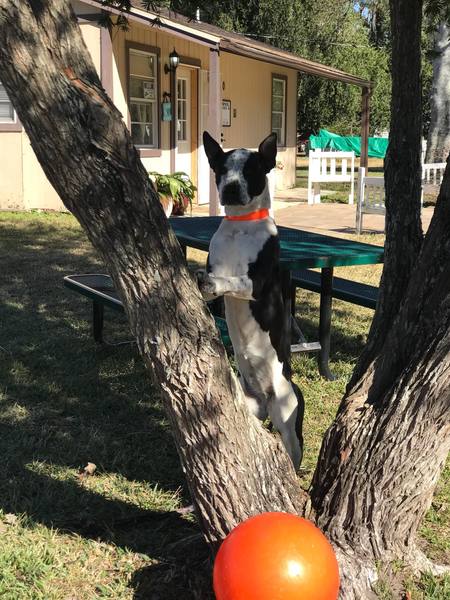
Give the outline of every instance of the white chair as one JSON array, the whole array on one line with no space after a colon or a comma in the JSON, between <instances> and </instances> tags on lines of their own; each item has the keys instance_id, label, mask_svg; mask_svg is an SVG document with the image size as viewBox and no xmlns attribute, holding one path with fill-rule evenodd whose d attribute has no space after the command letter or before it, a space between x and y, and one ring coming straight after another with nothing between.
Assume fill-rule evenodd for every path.
<instances>
[{"instance_id":1,"label":"white chair","mask_svg":"<svg viewBox=\"0 0 450 600\"><path fill-rule=\"evenodd\" d=\"M354 168L355 156L354 152L344 152L324 151L317 149L309 153L308 186L308 204L316 204L321 202L320 189L321 183L350 183L349 205L354 203Z\"/></svg>"},{"instance_id":2,"label":"white chair","mask_svg":"<svg viewBox=\"0 0 450 600\"><path fill-rule=\"evenodd\" d=\"M384 177L380 177L366 176L366 168L360 166L358 176L357 199L356 222L356 231L359 235L362 231L363 217L364 214L378 214L385 215L385 194Z\"/></svg>"},{"instance_id":3,"label":"white chair","mask_svg":"<svg viewBox=\"0 0 450 600\"><path fill-rule=\"evenodd\" d=\"M360 235L362 228L363 214L380 214L385 215L385 194L384 177L373 177L366 176L366 168L360 166L358 176L357 199L356 222L356 232ZM423 185L440 185L443 179L446 163L430 163L422 165L422 182L421 205L423 205Z\"/></svg>"},{"instance_id":4,"label":"white chair","mask_svg":"<svg viewBox=\"0 0 450 600\"><path fill-rule=\"evenodd\" d=\"M446 163L445 162L441 163L426 163L422 165L422 185L440 185L442 181L446 167Z\"/></svg>"}]
</instances>

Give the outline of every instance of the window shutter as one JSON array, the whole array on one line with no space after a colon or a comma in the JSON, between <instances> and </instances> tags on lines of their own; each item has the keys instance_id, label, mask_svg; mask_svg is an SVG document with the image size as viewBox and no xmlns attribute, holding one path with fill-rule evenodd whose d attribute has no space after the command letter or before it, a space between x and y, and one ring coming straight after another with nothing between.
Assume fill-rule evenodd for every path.
<instances>
[{"instance_id":1,"label":"window shutter","mask_svg":"<svg viewBox=\"0 0 450 600\"><path fill-rule=\"evenodd\" d=\"M9 98L3 85L0 82L0 122L14 122L14 110L11 102Z\"/></svg>"}]
</instances>

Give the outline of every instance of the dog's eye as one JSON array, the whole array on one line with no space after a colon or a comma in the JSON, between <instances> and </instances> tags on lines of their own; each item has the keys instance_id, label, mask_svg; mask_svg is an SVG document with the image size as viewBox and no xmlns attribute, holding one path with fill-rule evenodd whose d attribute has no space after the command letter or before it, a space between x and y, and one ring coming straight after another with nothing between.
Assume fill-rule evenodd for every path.
<instances>
[{"instance_id":1,"label":"dog's eye","mask_svg":"<svg viewBox=\"0 0 450 600\"><path fill-rule=\"evenodd\" d=\"M217 186L218 186L221 180L222 176L226 174L227 170L222 166L218 166L215 170L215 178Z\"/></svg>"},{"instance_id":2,"label":"dog's eye","mask_svg":"<svg viewBox=\"0 0 450 600\"><path fill-rule=\"evenodd\" d=\"M244 165L243 174L247 182L248 193L251 198L261 194L264 189L266 180L264 168L256 154L252 154Z\"/></svg>"}]
</instances>

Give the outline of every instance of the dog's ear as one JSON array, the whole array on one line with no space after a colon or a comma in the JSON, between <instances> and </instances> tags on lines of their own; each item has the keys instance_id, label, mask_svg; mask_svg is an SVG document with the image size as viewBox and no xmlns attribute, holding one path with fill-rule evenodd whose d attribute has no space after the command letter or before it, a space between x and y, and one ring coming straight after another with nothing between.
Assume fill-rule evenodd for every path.
<instances>
[{"instance_id":1,"label":"dog's ear","mask_svg":"<svg viewBox=\"0 0 450 600\"><path fill-rule=\"evenodd\" d=\"M277 144L277 135L274 131L262 141L259 147L258 151L261 156L262 157L266 173L268 173L274 168L276 164Z\"/></svg>"},{"instance_id":2,"label":"dog's ear","mask_svg":"<svg viewBox=\"0 0 450 600\"><path fill-rule=\"evenodd\" d=\"M219 144L212 137L207 131L203 131L203 142L205 151L211 168L214 170L220 157L223 155L223 151Z\"/></svg>"}]
</instances>

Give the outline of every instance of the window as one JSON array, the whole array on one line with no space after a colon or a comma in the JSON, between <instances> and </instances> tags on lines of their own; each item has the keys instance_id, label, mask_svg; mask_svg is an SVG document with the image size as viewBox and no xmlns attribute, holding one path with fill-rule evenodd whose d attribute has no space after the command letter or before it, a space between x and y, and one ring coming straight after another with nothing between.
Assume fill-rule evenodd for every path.
<instances>
[{"instance_id":1,"label":"window","mask_svg":"<svg viewBox=\"0 0 450 600\"><path fill-rule=\"evenodd\" d=\"M157 54L129 48L129 106L131 125L131 135L135 145L153 148L158 148L158 99Z\"/></svg>"},{"instance_id":2,"label":"window","mask_svg":"<svg viewBox=\"0 0 450 600\"><path fill-rule=\"evenodd\" d=\"M177 141L188 141L188 122L187 111L188 105L187 82L187 78L177 78L177 115L178 119L177 136Z\"/></svg>"},{"instance_id":3,"label":"window","mask_svg":"<svg viewBox=\"0 0 450 600\"><path fill-rule=\"evenodd\" d=\"M14 109L10 100L9 99L4 87L0 82L0 123L16 123L16 117Z\"/></svg>"},{"instance_id":4,"label":"window","mask_svg":"<svg viewBox=\"0 0 450 600\"><path fill-rule=\"evenodd\" d=\"M272 76L272 125L271 130L277 134L278 146L285 146L286 142L286 89L287 79L281 76Z\"/></svg>"}]
</instances>

